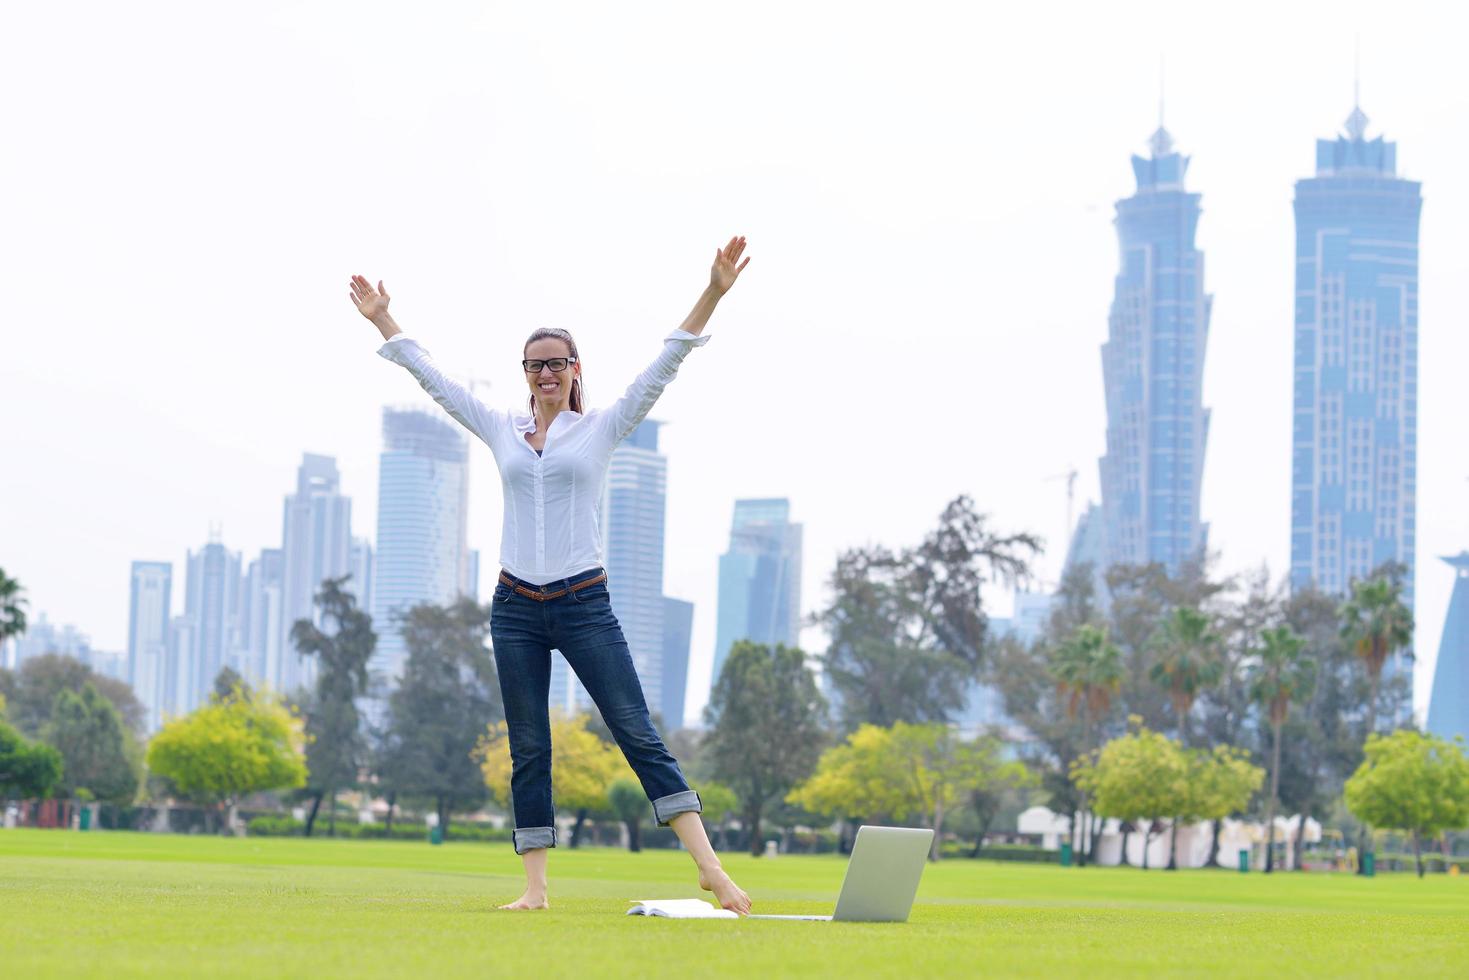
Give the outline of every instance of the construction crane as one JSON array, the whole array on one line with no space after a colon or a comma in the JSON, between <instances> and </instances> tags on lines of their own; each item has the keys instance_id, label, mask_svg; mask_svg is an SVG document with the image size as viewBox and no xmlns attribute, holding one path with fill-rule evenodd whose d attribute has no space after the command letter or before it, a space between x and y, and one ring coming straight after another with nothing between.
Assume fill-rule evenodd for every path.
<instances>
[{"instance_id":1,"label":"construction crane","mask_svg":"<svg viewBox=\"0 0 1469 980\"><path fill-rule=\"evenodd\" d=\"M1044 478L1047 483L1064 478L1067 482L1066 493L1066 515L1065 534L1068 542L1072 531L1074 508L1075 485L1079 474L1075 467L1071 466L1067 471Z\"/></svg>"}]
</instances>

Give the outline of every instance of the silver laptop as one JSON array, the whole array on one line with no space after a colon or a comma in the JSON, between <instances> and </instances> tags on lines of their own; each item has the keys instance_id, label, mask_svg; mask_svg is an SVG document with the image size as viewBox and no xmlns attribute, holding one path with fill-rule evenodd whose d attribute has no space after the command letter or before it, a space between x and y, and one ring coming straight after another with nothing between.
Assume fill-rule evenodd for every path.
<instances>
[{"instance_id":1,"label":"silver laptop","mask_svg":"<svg viewBox=\"0 0 1469 980\"><path fill-rule=\"evenodd\" d=\"M833 915L748 915L752 919L784 919L882 922L903 922L907 920L927 858L933 837L933 830L863 825L859 828Z\"/></svg>"}]
</instances>

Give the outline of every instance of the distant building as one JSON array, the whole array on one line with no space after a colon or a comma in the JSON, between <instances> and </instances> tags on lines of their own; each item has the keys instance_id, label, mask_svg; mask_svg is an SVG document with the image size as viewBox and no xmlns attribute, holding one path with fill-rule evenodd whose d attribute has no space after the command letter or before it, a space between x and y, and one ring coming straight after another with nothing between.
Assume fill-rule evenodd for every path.
<instances>
[{"instance_id":1,"label":"distant building","mask_svg":"<svg viewBox=\"0 0 1469 980\"><path fill-rule=\"evenodd\" d=\"M351 500L340 492L340 477L334 457L305 453L297 474L297 491L285 498L283 509L280 647L282 652L279 675L271 683L280 690L291 691L314 682L315 661L301 656L289 639L295 622L303 618L322 626L314 598L325 579L342 577L351 571Z\"/></svg>"},{"instance_id":2,"label":"distant building","mask_svg":"<svg viewBox=\"0 0 1469 980\"><path fill-rule=\"evenodd\" d=\"M169 627L171 615L172 564L168 562L135 561L131 563L127 666L127 680L145 709L147 727L150 732L156 730L161 723L166 694L166 680L169 656Z\"/></svg>"},{"instance_id":3,"label":"distant building","mask_svg":"<svg viewBox=\"0 0 1469 980\"><path fill-rule=\"evenodd\" d=\"M694 607L694 603L664 596L664 628L662 670L662 696L660 713L666 728L671 730L683 727L685 723L685 710Z\"/></svg>"},{"instance_id":4,"label":"distant building","mask_svg":"<svg viewBox=\"0 0 1469 980\"><path fill-rule=\"evenodd\" d=\"M802 525L789 521L790 500L782 498L736 500L728 552L720 557L715 651L712 665L711 685L716 685L726 657L734 644L742 639L772 646L779 644L795 647L799 642L802 557Z\"/></svg>"},{"instance_id":5,"label":"distant building","mask_svg":"<svg viewBox=\"0 0 1469 980\"><path fill-rule=\"evenodd\" d=\"M353 537L350 553L349 568L352 576L346 587L356 598L358 608L370 613L372 606L372 588L374 552L371 542L367 538ZM472 551L474 588L470 590L470 595L477 595L478 551Z\"/></svg>"},{"instance_id":6,"label":"distant building","mask_svg":"<svg viewBox=\"0 0 1469 980\"><path fill-rule=\"evenodd\" d=\"M241 611L243 587L240 553L227 550L219 541L211 541L198 551L188 553L184 618L189 625L187 643L176 651L188 662L179 665L178 680L184 683L173 691L177 711L188 712L205 703L217 675L226 666L241 673L243 655Z\"/></svg>"},{"instance_id":7,"label":"distant building","mask_svg":"<svg viewBox=\"0 0 1469 980\"><path fill-rule=\"evenodd\" d=\"M387 408L383 414L383 449L380 455L378 516L372 587L372 618L379 639L368 669L377 682L392 684L400 676L408 654L401 635L401 616L418 603L450 604L469 591L470 556L467 544L468 473L468 441L454 424L433 412Z\"/></svg>"},{"instance_id":8,"label":"distant building","mask_svg":"<svg viewBox=\"0 0 1469 980\"><path fill-rule=\"evenodd\" d=\"M1395 143L1365 136L1368 120L1358 106L1347 119L1345 134L1333 140L1317 140L1316 175L1296 183L1296 270L1291 532L1291 583L1296 587L1313 585L1330 594L1348 595L1352 583L1390 560L1406 566L1404 601L1412 610L1415 555L1419 220L1421 209L1420 184L1396 176ZM1407 668L1407 658L1394 656L1383 671L1386 680Z\"/></svg>"},{"instance_id":9,"label":"distant building","mask_svg":"<svg viewBox=\"0 0 1469 980\"><path fill-rule=\"evenodd\" d=\"M1100 460L1105 565L1158 562L1172 572L1205 550L1207 532L1199 507L1210 414L1202 406L1202 381L1212 299L1204 290L1204 256L1194 243L1200 212L1200 195L1185 191L1184 181L1189 159L1175 151L1169 133L1161 125L1150 140L1151 156L1131 158L1138 191L1115 206L1121 260L1109 320L1108 340L1102 348L1107 420L1106 453Z\"/></svg>"},{"instance_id":10,"label":"distant building","mask_svg":"<svg viewBox=\"0 0 1469 980\"><path fill-rule=\"evenodd\" d=\"M18 668L31 658L49 654L57 654L70 657L92 667L93 654L90 637L71 624L57 625L48 621L45 612L40 612L28 623L26 632L13 638L13 665Z\"/></svg>"},{"instance_id":11,"label":"distant building","mask_svg":"<svg viewBox=\"0 0 1469 980\"><path fill-rule=\"evenodd\" d=\"M663 673L665 646L665 598L663 594L666 498L668 459L658 450L659 421L645 420L611 453L599 516L612 609L623 631L650 710L660 711L663 705ZM589 709L591 700L558 650L552 657L552 702L563 711L575 713Z\"/></svg>"},{"instance_id":12,"label":"distant building","mask_svg":"<svg viewBox=\"0 0 1469 980\"><path fill-rule=\"evenodd\" d=\"M282 549L261 549L260 556L249 564L245 577L242 600L242 623L243 645L246 652L244 669L239 672L252 684L281 691L283 643L286 639L281 628L283 587L284 557Z\"/></svg>"},{"instance_id":13,"label":"distant building","mask_svg":"<svg viewBox=\"0 0 1469 980\"><path fill-rule=\"evenodd\" d=\"M1469 550L1458 555L1441 559L1455 569L1455 580L1436 662L1426 725L1429 732L1450 740L1459 735L1469 741Z\"/></svg>"}]
</instances>

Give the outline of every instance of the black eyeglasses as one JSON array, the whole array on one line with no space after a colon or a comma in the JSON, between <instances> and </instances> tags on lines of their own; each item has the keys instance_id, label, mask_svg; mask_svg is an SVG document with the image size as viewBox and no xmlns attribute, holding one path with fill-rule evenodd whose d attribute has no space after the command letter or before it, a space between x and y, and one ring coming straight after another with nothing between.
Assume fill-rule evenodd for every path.
<instances>
[{"instance_id":1,"label":"black eyeglasses","mask_svg":"<svg viewBox=\"0 0 1469 980\"><path fill-rule=\"evenodd\" d=\"M574 357L559 357L548 359L526 359L522 361L523 369L529 373L539 373L543 367L548 367L554 372L559 373L567 369L569 365L578 359Z\"/></svg>"}]
</instances>

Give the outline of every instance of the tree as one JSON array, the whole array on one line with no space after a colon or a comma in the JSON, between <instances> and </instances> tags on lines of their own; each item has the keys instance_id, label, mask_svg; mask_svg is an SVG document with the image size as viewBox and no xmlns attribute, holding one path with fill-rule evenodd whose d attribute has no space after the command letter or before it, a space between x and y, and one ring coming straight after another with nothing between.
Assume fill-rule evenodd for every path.
<instances>
[{"instance_id":1,"label":"tree","mask_svg":"<svg viewBox=\"0 0 1469 980\"><path fill-rule=\"evenodd\" d=\"M629 851L634 852L641 852L640 837L641 826L649 811L649 803L643 790L635 779L619 778L613 782L606 792L608 803L617 817L627 828L629 836Z\"/></svg>"},{"instance_id":2,"label":"tree","mask_svg":"<svg viewBox=\"0 0 1469 980\"><path fill-rule=\"evenodd\" d=\"M1178 744L1160 733L1148 729L1137 715L1130 718L1134 731L1110 741L1100 749L1079 759L1073 766L1073 779L1092 799L1094 808L1099 815L1130 822L1144 830L1143 869L1148 868L1148 849L1152 837L1164 820L1179 813L1189 770L1188 760Z\"/></svg>"},{"instance_id":3,"label":"tree","mask_svg":"<svg viewBox=\"0 0 1469 980\"><path fill-rule=\"evenodd\" d=\"M1402 566L1389 566L1368 579L1352 582L1352 596L1342 607L1343 631L1367 674L1371 686L1367 709L1366 733L1370 735L1376 731L1376 725L1383 667L1392 654L1409 646L1412 642L1413 620L1411 612L1401 601L1402 586L1398 577Z\"/></svg>"},{"instance_id":4,"label":"tree","mask_svg":"<svg viewBox=\"0 0 1469 980\"><path fill-rule=\"evenodd\" d=\"M22 635L27 630L27 621L24 607L29 601L22 595L24 591L19 582L0 569L0 647L12 636Z\"/></svg>"},{"instance_id":5,"label":"tree","mask_svg":"<svg viewBox=\"0 0 1469 980\"><path fill-rule=\"evenodd\" d=\"M502 715L491 654L486 645L490 608L464 596L446 608L424 603L409 609L401 631L409 653L401 682L389 699L388 731L379 766L380 778L390 793L432 798L440 825L448 833L450 812L480 805L488 793L474 753L481 735Z\"/></svg>"},{"instance_id":6,"label":"tree","mask_svg":"<svg viewBox=\"0 0 1469 980\"><path fill-rule=\"evenodd\" d=\"M552 769L552 793L558 805L577 812L570 846L579 847L585 821L590 812L609 808L608 790L619 779L636 779L621 751L613 744L600 738L588 728L590 719L586 713L568 717L553 712L551 725L554 765ZM490 725L475 750L490 797L503 807L511 806L510 789L513 766L509 749L508 726L503 721Z\"/></svg>"},{"instance_id":7,"label":"tree","mask_svg":"<svg viewBox=\"0 0 1469 980\"><path fill-rule=\"evenodd\" d=\"M1248 753L1235 747L1219 745L1210 750L1185 750L1186 775L1179 785L1180 796L1171 831L1169 870L1177 870L1176 851L1177 829L1180 824L1204 820L1214 822L1245 810L1264 780L1264 771L1250 762ZM1210 863L1216 856L1215 849L1211 846Z\"/></svg>"},{"instance_id":8,"label":"tree","mask_svg":"<svg viewBox=\"0 0 1469 980\"><path fill-rule=\"evenodd\" d=\"M0 800L43 798L49 797L61 781L63 774L63 762L61 754L51 746L28 741L12 726L0 719Z\"/></svg>"},{"instance_id":9,"label":"tree","mask_svg":"<svg viewBox=\"0 0 1469 980\"><path fill-rule=\"evenodd\" d=\"M702 817L706 825L712 822L717 824L716 850L725 850L729 817L738 811L740 802L733 790L723 784L710 780L700 782L692 787L697 791L703 807Z\"/></svg>"},{"instance_id":10,"label":"tree","mask_svg":"<svg viewBox=\"0 0 1469 980\"><path fill-rule=\"evenodd\" d=\"M8 718L21 732L32 738L37 737L49 721L57 694L64 689L78 694L86 684L90 684L113 704L128 729L137 737L145 731L146 711L129 686L121 681L95 673L91 668L73 657L52 653L26 659L16 671L12 682L8 687Z\"/></svg>"},{"instance_id":11,"label":"tree","mask_svg":"<svg viewBox=\"0 0 1469 980\"><path fill-rule=\"evenodd\" d=\"M839 698L842 727L849 732L864 723L887 726L897 722L945 721L963 705L966 691L984 663L988 621L981 604L981 587L992 580L1011 585L1027 580L1030 560L1040 550L1039 539L1027 534L1003 535L994 532L966 495L947 504L937 528L917 547L895 552L883 547L854 548L840 555L831 579L832 603L815 617L831 637L823 667Z\"/></svg>"},{"instance_id":12,"label":"tree","mask_svg":"<svg viewBox=\"0 0 1469 980\"><path fill-rule=\"evenodd\" d=\"M233 828L238 800L253 792L299 787L305 784L304 735L301 719L285 707L278 696L265 692L246 697L240 688L238 696L216 700L183 717L170 721L154 736L147 750L148 768L171 781L181 793L199 801L227 808L226 827Z\"/></svg>"},{"instance_id":13,"label":"tree","mask_svg":"<svg viewBox=\"0 0 1469 980\"><path fill-rule=\"evenodd\" d=\"M1342 607L1342 631L1368 676L1369 684L1365 731L1367 739L1376 732L1383 666L1393 653L1410 645L1412 640L1413 622L1411 611L1401 602L1401 576L1405 570L1402 565L1390 564L1375 572L1369 579L1352 582L1352 596ZM1366 853L1367 831L1364 825L1359 836L1359 853Z\"/></svg>"},{"instance_id":14,"label":"tree","mask_svg":"<svg viewBox=\"0 0 1469 980\"><path fill-rule=\"evenodd\" d=\"M1171 615L1164 619L1153 640L1156 659L1149 672L1150 679L1169 694L1181 744L1190 745L1188 720L1194 703L1201 691L1218 683L1223 671L1219 636L1213 631L1209 617L1197 609L1184 606L1174 609Z\"/></svg>"},{"instance_id":15,"label":"tree","mask_svg":"<svg viewBox=\"0 0 1469 980\"><path fill-rule=\"evenodd\" d=\"M1461 737L1451 741L1405 728L1385 736L1374 733L1367 737L1364 762L1345 784L1345 801L1354 816L1373 827L1396 829L1410 833L1419 877L1425 873L1421 854L1421 838L1469 826L1469 760Z\"/></svg>"},{"instance_id":16,"label":"tree","mask_svg":"<svg viewBox=\"0 0 1469 980\"><path fill-rule=\"evenodd\" d=\"M1266 818L1267 836L1266 873L1273 872L1274 819L1279 801L1282 731L1289 714L1291 704L1303 698L1308 692L1314 676L1314 664L1304 652L1304 640L1287 626L1281 626L1261 633L1262 646L1253 672L1250 691L1252 699L1266 711L1272 734L1271 786Z\"/></svg>"},{"instance_id":17,"label":"tree","mask_svg":"<svg viewBox=\"0 0 1469 980\"><path fill-rule=\"evenodd\" d=\"M788 800L816 813L832 816L881 815L904 820L919 819L935 831L929 859L937 861L945 816L974 793L1024 783L1030 774L1021 763L1004 761L999 741L988 737L963 742L949 726L939 724L911 725L900 722L886 729L866 724L850 735L844 744L825 751L812 778L786 796Z\"/></svg>"},{"instance_id":18,"label":"tree","mask_svg":"<svg viewBox=\"0 0 1469 980\"><path fill-rule=\"evenodd\" d=\"M329 800L329 833L334 835L337 791L354 786L367 762L367 748L356 700L367 692L367 665L377 645L371 617L357 606L355 595L342 589L350 575L325 580L313 599L329 632L322 631L309 619L299 619L291 627L291 641L300 654L318 659L315 688L306 714L308 782L307 790L313 800L304 832L309 838L323 797Z\"/></svg>"},{"instance_id":19,"label":"tree","mask_svg":"<svg viewBox=\"0 0 1469 980\"><path fill-rule=\"evenodd\" d=\"M78 693L65 689L58 692L51 716L43 732L43 740L59 751L64 762L63 777L56 789L66 797L128 804L136 795L141 779L140 752L113 705L88 682Z\"/></svg>"},{"instance_id":20,"label":"tree","mask_svg":"<svg viewBox=\"0 0 1469 980\"><path fill-rule=\"evenodd\" d=\"M1170 718L1168 692L1152 679L1152 669L1158 657L1157 637L1160 625L1176 608L1206 609L1217 596L1234 587L1231 581L1216 581L1209 577L1209 556L1199 556L1182 563L1172 575L1162 563L1113 565L1106 572L1109 635L1122 651L1123 675L1120 687L1120 700L1131 714L1140 714L1144 723L1156 729L1166 728Z\"/></svg>"},{"instance_id":21,"label":"tree","mask_svg":"<svg viewBox=\"0 0 1469 980\"><path fill-rule=\"evenodd\" d=\"M811 774L822 747L826 705L801 650L780 645L773 647L742 641L733 645L714 687L705 715L709 733L705 743L713 776L730 787L741 801L741 820L750 833L751 854L761 854L760 818L769 803L782 798L795 784Z\"/></svg>"},{"instance_id":22,"label":"tree","mask_svg":"<svg viewBox=\"0 0 1469 980\"><path fill-rule=\"evenodd\" d=\"M1080 625L1069 639L1054 651L1050 669L1058 689L1065 694L1067 714L1073 717L1081 715L1084 751L1091 749L1099 739L1099 728L1110 707L1112 698L1120 687L1123 675L1120 650L1108 639L1106 629L1090 625ZM1082 865L1090 853L1092 834L1085 827L1080 855ZM1085 786L1082 790L1080 805L1081 813L1090 815Z\"/></svg>"}]
</instances>

